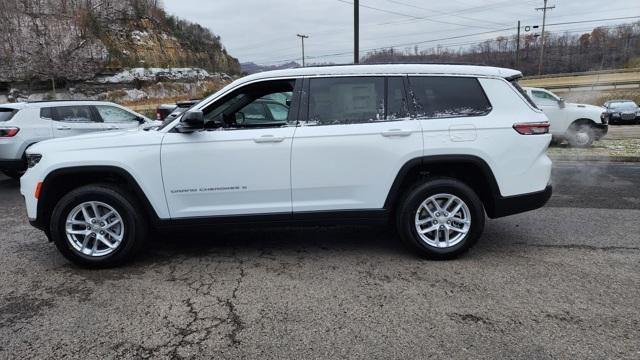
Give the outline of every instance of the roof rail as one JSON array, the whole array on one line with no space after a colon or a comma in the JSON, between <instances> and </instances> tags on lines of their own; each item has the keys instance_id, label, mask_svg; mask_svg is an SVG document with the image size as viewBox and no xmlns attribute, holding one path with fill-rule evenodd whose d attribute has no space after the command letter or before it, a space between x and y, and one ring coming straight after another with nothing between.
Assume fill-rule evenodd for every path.
<instances>
[{"instance_id":1,"label":"roof rail","mask_svg":"<svg viewBox=\"0 0 640 360\"><path fill-rule=\"evenodd\" d=\"M61 100L42 100L32 101L28 101L26 102L30 104L35 103L40 103L59 102L92 102L99 101L101 100L82 99L76 100L65 99Z\"/></svg>"}]
</instances>

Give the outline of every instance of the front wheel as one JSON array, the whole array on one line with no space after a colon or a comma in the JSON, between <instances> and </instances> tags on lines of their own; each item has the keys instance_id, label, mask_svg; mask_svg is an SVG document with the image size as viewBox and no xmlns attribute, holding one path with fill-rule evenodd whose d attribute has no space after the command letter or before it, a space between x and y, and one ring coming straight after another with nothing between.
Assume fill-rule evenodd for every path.
<instances>
[{"instance_id":1,"label":"front wheel","mask_svg":"<svg viewBox=\"0 0 640 360\"><path fill-rule=\"evenodd\" d=\"M474 191L467 185L455 179L449 178L437 178L421 184L411 189L397 209L397 226L401 238L408 247L418 254L433 259L452 259L465 252L475 244L481 235L484 228L485 218L484 209L481 201Z\"/></svg>"},{"instance_id":2,"label":"front wheel","mask_svg":"<svg viewBox=\"0 0 640 360\"><path fill-rule=\"evenodd\" d=\"M53 209L50 227L52 239L59 250L67 259L80 266L94 268L112 267L120 264L129 259L142 248L147 232L146 220L137 204L132 196L115 186L108 184L99 184L80 187L65 195Z\"/></svg>"},{"instance_id":3,"label":"front wheel","mask_svg":"<svg viewBox=\"0 0 640 360\"><path fill-rule=\"evenodd\" d=\"M569 130L568 139L569 144L573 147L577 147L582 148L590 147L593 143L595 139L595 133L591 125L585 124L578 124L580 125L575 125Z\"/></svg>"}]
</instances>

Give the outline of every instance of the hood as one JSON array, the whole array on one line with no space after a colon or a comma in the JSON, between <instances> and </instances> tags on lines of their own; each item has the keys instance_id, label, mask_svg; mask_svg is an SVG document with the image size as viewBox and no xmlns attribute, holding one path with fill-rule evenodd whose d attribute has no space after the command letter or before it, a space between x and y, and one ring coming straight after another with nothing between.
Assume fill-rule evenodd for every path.
<instances>
[{"instance_id":1,"label":"hood","mask_svg":"<svg viewBox=\"0 0 640 360\"><path fill-rule=\"evenodd\" d=\"M567 103L565 107L569 107L581 109L589 111L597 111L601 113L607 110L603 107L596 106L587 104Z\"/></svg>"},{"instance_id":2,"label":"hood","mask_svg":"<svg viewBox=\"0 0 640 360\"><path fill-rule=\"evenodd\" d=\"M26 149L28 154L36 153L41 154L53 151L80 151L89 149L93 150L143 146L158 145L161 143L164 134L156 131L141 131L133 128L133 130L117 131L99 132L82 135L53 139L40 142Z\"/></svg>"}]
</instances>

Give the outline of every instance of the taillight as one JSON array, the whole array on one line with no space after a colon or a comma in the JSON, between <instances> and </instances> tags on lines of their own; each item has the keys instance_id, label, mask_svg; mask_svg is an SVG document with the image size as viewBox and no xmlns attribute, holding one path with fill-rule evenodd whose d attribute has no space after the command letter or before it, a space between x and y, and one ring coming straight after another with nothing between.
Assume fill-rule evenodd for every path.
<instances>
[{"instance_id":1,"label":"taillight","mask_svg":"<svg viewBox=\"0 0 640 360\"><path fill-rule=\"evenodd\" d=\"M18 133L20 129L16 127L10 127L8 128L0 128L0 137L13 137Z\"/></svg>"},{"instance_id":2,"label":"taillight","mask_svg":"<svg viewBox=\"0 0 640 360\"><path fill-rule=\"evenodd\" d=\"M512 126L519 134L524 135L535 135L548 134L550 125L548 122L535 122L531 123L517 123Z\"/></svg>"}]
</instances>

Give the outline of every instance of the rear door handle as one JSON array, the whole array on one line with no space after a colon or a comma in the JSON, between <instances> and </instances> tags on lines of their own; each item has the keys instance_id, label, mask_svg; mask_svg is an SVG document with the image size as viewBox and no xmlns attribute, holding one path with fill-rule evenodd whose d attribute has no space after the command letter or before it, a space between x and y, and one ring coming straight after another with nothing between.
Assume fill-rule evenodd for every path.
<instances>
[{"instance_id":1,"label":"rear door handle","mask_svg":"<svg viewBox=\"0 0 640 360\"><path fill-rule=\"evenodd\" d=\"M116 130L120 129L119 127L112 125L111 125L106 129L111 130Z\"/></svg>"},{"instance_id":2,"label":"rear door handle","mask_svg":"<svg viewBox=\"0 0 640 360\"><path fill-rule=\"evenodd\" d=\"M273 135L264 135L253 139L255 143L279 143L284 141L286 139L283 137L277 137Z\"/></svg>"},{"instance_id":3,"label":"rear door handle","mask_svg":"<svg viewBox=\"0 0 640 360\"><path fill-rule=\"evenodd\" d=\"M395 129L391 129L381 133L382 136L387 137L405 137L411 135L412 131L410 130Z\"/></svg>"},{"instance_id":4,"label":"rear door handle","mask_svg":"<svg viewBox=\"0 0 640 360\"><path fill-rule=\"evenodd\" d=\"M67 126L59 126L58 125L57 130L71 130L71 127Z\"/></svg>"}]
</instances>

